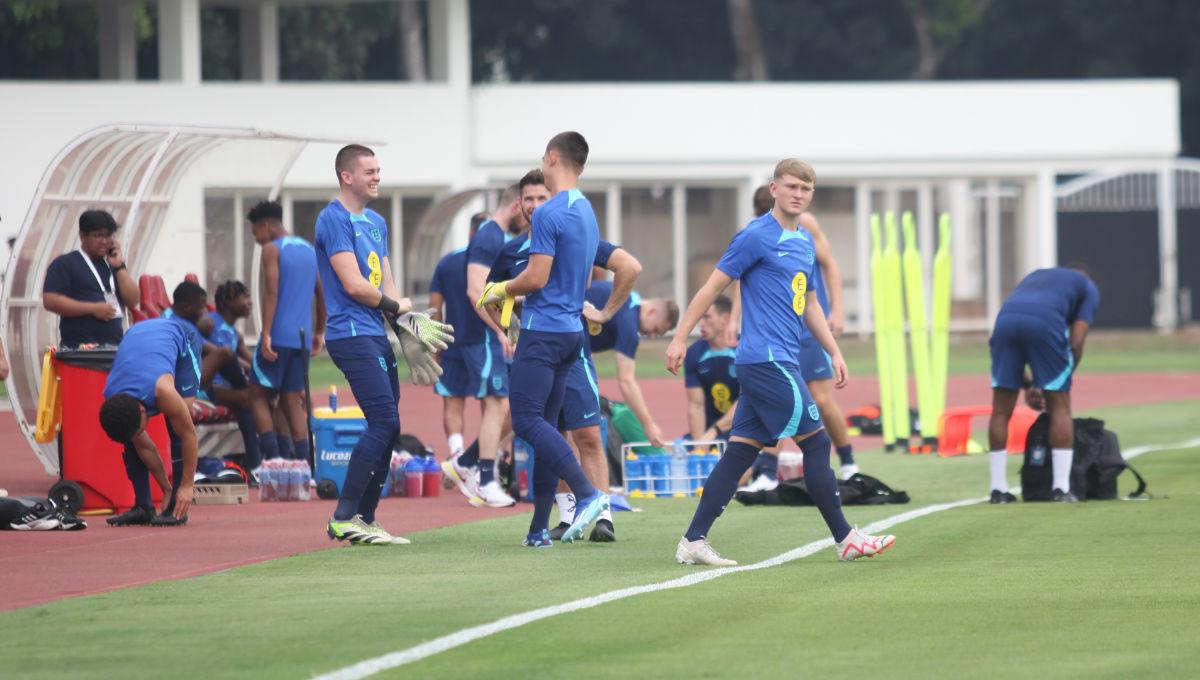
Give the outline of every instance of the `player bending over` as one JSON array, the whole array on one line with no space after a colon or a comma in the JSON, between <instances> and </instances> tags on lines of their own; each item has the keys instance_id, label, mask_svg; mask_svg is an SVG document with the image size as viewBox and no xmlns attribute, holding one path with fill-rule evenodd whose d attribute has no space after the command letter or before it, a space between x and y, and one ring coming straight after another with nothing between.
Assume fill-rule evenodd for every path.
<instances>
[{"instance_id":1,"label":"player bending over","mask_svg":"<svg viewBox=\"0 0 1200 680\"><path fill-rule=\"evenodd\" d=\"M1015 503L1016 497L1009 492L1006 475L1006 448L1008 424L1021 387L1025 364L1032 369L1032 386L1041 389L1050 418L1049 440L1052 452L1053 501L1070 503L1078 500L1070 491L1070 476L1073 454L1074 435L1070 399L1072 375L1081 360L1085 339L1099 303L1099 294L1094 282L1079 268L1051 268L1034 271L1024 278L1001 307L989 342L992 367L993 404L989 427L991 504Z\"/></svg>"}]
</instances>

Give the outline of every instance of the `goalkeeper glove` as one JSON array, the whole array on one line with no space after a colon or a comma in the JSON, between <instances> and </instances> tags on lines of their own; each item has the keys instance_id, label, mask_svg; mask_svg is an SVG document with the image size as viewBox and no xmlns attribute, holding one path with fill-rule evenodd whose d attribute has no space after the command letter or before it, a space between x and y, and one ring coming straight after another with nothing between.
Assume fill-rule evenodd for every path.
<instances>
[{"instance_id":1,"label":"goalkeeper glove","mask_svg":"<svg viewBox=\"0 0 1200 680\"><path fill-rule=\"evenodd\" d=\"M400 340L406 334L413 336L424 346L428 352L436 352L446 349L454 340L452 326L433 320L428 313L410 312L393 319L393 329Z\"/></svg>"},{"instance_id":2,"label":"goalkeeper glove","mask_svg":"<svg viewBox=\"0 0 1200 680\"><path fill-rule=\"evenodd\" d=\"M491 282L486 285L483 292L475 304L477 308L488 306L501 306L501 312L500 325L506 329L511 326L513 310L515 303L515 298L509 296L506 288L509 281Z\"/></svg>"},{"instance_id":3,"label":"goalkeeper glove","mask_svg":"<svg viewBox=\"0 0 1200 680\"><path fill-rule=\"evenodd\" d=\"M408 333L397 333L401 351L409 368L411 382L417 385L431 385L438 382L443 370L434 359L433 355L417 337Z\"/></svg>"}]
</instances>

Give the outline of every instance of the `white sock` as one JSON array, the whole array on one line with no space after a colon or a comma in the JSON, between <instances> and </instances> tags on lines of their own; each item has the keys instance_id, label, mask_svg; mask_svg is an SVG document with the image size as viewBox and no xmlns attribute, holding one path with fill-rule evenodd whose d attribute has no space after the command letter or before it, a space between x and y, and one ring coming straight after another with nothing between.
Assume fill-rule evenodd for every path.
<instances>
[{"instance_id":1,"label":"white sock","mask_svg":"<svg viewBox=\"0 0 1200 680\"><path fill-rule=\"evenodd\" d=\"M1053 488L1061 490L1064 492L1070 492L1070 475L1073 457L1073 449L1052 449Z\"/></svg>"},{"instance_id":2,"label":"white sock","mask_svg":"<svg viewBox=\"0 0 1200 680\"><path fill-rule=\"evenodd\" d=\"M606 509L606 510L602 511L597 518L597 520L608 520L611 524L612 520L612 515L610 510Z\"/></svg>"},{"instance_id":3,"label":"white sock","mask_svg":"<svg viewBox=\"0 0 1200 680\"><path fill-rule=\"evenodd\" d=\"M570 493L556 493L555 497L560 516L560 522L569 523L573 522L576 502L574 494Z\"/></svg>"},{"instance_id":4,"label":"white sock","mask_svg":"<svg viewBox=\"0 0 1200 680\"><path fill-rule=\"evenodd\" d=\"M997 490L1006 494L1009 490L1006 474L1007 452L1004 450L989 452L989 464L992 490Z\"/></svg>"},{"instance_id":5,"label":"white sock","mask_svg":"<svg viewBox=\"0 0 1200 680\"><path fill-rule=\"evenodd\" d=\"M463 452L464 448L464 441L462 433L448 434L447 440L451 456L455 456Z\"/></svg>"}]
</instances>

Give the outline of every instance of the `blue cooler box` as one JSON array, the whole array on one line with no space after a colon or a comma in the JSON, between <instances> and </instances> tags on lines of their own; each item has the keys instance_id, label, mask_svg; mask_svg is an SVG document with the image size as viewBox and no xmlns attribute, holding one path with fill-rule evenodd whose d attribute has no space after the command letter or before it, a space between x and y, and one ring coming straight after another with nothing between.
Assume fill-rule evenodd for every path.
<instances>
[{"instance_id":1,"label":"blue cooler box","mask_svg":"<svg viewBox=\"0 0 1200 680\"><path fill-rule=\"evenodd\" d=\"M324 480L332 480L337 487L339 495L344 482L351 453L368 426L360 407L348 406L333 411L327 408L314 409L313 430L316 445L314 478L318 484ZM390 476L385 480L382 496L388 496L391 482Z\"/></svg>"}]
</instances>

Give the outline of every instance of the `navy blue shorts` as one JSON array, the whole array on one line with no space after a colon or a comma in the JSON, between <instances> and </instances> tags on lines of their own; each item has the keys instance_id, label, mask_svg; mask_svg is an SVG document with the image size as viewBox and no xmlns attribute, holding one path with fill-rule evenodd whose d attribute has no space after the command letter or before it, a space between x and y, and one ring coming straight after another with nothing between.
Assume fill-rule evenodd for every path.
<instances>
[{"instance_id":1,"label":"navy blue shorts","mask_svg":"<svg viewBox=\"0 0 1200 680\"><path fill-rule=\"evenodd\" d=\"M834 379L831 358L813 335L808 335L801 342L799 354L799 368L805 382L820 380L830 380Z\"/></svg>"},{"instance_id":2,"label":"navy blue shorts","mask_svg":"<svg viewBox=\"0 0 1200 680\"><path fill-rule=\"evenodd\" d=\"M485 334L488 340L484 343L462 347L461 354L469 376L467 385L468 395L481 399L488 396L507 397L509 393L507 364L504 360L503 350L499 343L491 339L491 332Z\"/></svg>"},{"instance_id":3,"label":"navy blue shorts","mask_svg":"<svg viewBox=\"0 0 1200 680\"><path fill-rule=\"evenodd\" d=\"M992 366L992 387L1019 390L1023 383L1025 365L1031 368L1033 385L1048 391L1070 392L1074 364L1069 342L1069 330L1047 322L1039 317L1018 313L1003 313L998 316L989 342Z\"/></svg>"},{"instance_id":4,"label":"navy blue shorts","mask_svg":"<svg viewBox=\"0 0 1200 680\"><path fill-rule=\"evenodd\" d=\"M439 358L442 374L435 386L435 392L442 397L462 398L473 396L475 392L471 388L472 383L466 363L460 351L451 354L443 352Z\"/></svg>"},{"instance_id":5,"label":"navy blue shorts","mask_svg":"<svg viewBox=\"0 0 1200 680\"><path fill-rule=\"evenodd\" d=\"M189 351L179 358L176 364L174 379L176 390L183 398L197 397L200 391L200 384L201 370L199 362L199 354L189 348Z\"/></svg>"},{"instance_id":6,"label":"navy blue shorts","mask_svg":"<svg viewBox=\"0 0 1200 680\"><path fill-rule=\"evenodd\" d=\"M252 364L252 379L254 383L275 392L300 392L304 391L305 352L300 349L279 347L273 348L277 355L276 361L268 361L261 355L261 344L255 351Z\"/></svg>"},{"instance_id":7,"label":"navy blue shorts","mask_svg":"<svg viewBox=\"0 0 1200 680\"><path fill-rule=\"evenodd\" d=\"M598 384L595 369L589 352L581 351L579 360L575 362L567 376L566 387L557 427L561 431L572 431L590 426L598 426L600 422L600 410Z\"/></svg>"},{"instance_id":8,"label":"navy blue shorts","mask_svg":"<svg viewBox=\"0 0 1200 680\"><path fill-rule=\"evenodd\" d=\"M798 366L789 363L765 362L765 363L737 365L741 394L736 404L736 411L730 435L749 438L770 446L779 440L813 432L822 427L819 411L807 388Z\"/></svg>"}]
</instances>

